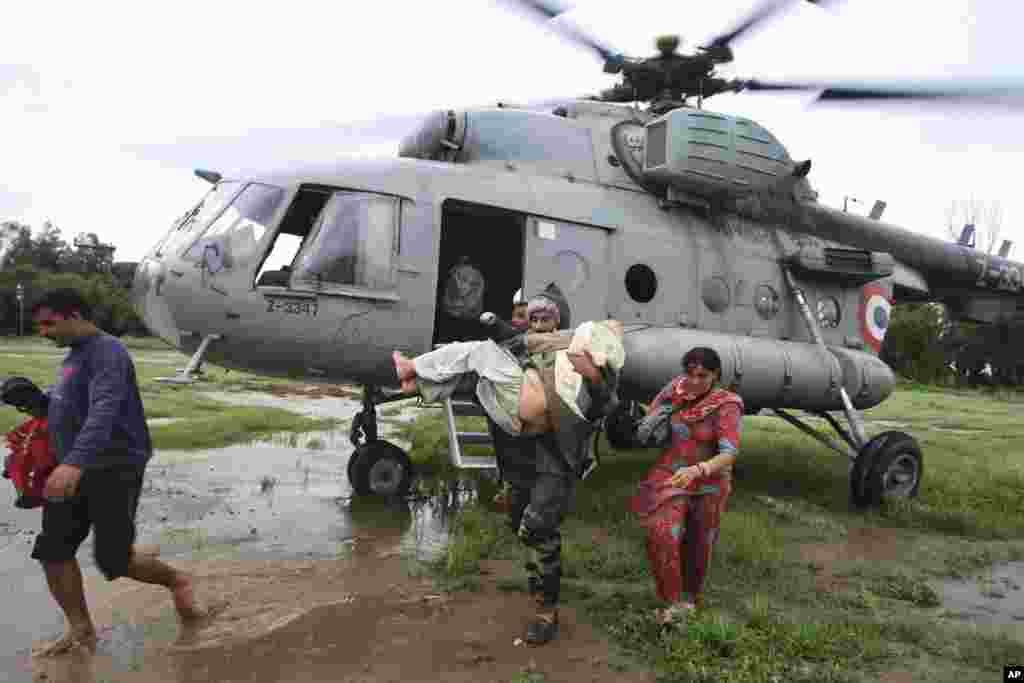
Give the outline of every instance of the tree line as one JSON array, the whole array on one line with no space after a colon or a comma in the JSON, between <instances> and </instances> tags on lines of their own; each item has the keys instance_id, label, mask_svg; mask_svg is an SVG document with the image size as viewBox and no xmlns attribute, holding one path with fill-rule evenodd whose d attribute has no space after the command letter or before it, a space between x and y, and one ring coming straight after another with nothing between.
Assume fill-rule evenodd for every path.
<instances>
[{"instance_id":1,"label":"tree line","mask_svg":"<svg viewBox=\"0 0 1024 683\"><path fill-rule=\"evenodd\" d=\"M29 310L45 292L55 288L70 287L79 290L93 306L95 322L103 330L119 336L124 334L147 335L147 331L131 304L130 289L134 271L134 264L116 264L113 257L117 247L101 241L96 232L78 233L69 244L59 227L47 220L34 235L29 225L16 221L0 221L0 334L35 334ZM20 305L17 299L18 283L22 285L23 299Z\"/></svg>"}]
</instances>

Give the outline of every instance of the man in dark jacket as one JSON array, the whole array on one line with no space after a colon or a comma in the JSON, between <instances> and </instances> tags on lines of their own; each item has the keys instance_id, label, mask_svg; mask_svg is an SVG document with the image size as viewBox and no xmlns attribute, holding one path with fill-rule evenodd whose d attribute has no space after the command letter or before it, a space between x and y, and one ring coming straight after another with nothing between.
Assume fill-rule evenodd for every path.
<instances>
[{"instance_id":1,"label":"man in dark jacket","mask_svg":"<svg viewBox=\"0 0 1024 683\"><path fill-rule=\"evenodd\" d=\"M86 602L81 571L75 554L92 528L96 565L109 581L123 576L170 589L181 622L193 622L205 615L196 605L191 577L157 560L154 555L135 552L135 515L146 465L153 452L132 359L119 339L101 332L91 320L91 307L76 290L62 289L50 292L31 308L41 336L53 340L58 347L70 347L50 394L47 414L51 444L58 464L45 483L41 533L37 536L31 556L42 563L51 593L68 620L65 636L36 651L40 655L57 655L79 646L94 650L97 636Z\"/></svg>"},{"instance_id":2,"label":"man in dark jacket","mask_svg":"<svg viewBox=\"0 0 1024 683\"><path fill-rule=\"evenodd\" d=\"M537 615L527 628L527 642L533 645L544 644L557 637L561 579L561 525L568 512L576 482L587 475L592 467L591 440L601 418L616 403L615 382L609 382L586 359L581 359L580 374L592 374L594 380L590 385L591 400L584 418L562 408L562 402L551 394L548 400L556 430L540 436L516 436L508 433L488 416L488 421L501 477L506 485L499 500L502 507L507 507L510 525L534 556L526 565L528 590L538 603ZM534 367L545 378L554 364L555 349L531 353L527 347L526 333L546 335L556 329L570 329L570 311L567 299L554 282L527 301L529 331L519 329L486 312L480 319L489 329L489 337L510 350L524 366Z\"/></svg>"}]
</instances>

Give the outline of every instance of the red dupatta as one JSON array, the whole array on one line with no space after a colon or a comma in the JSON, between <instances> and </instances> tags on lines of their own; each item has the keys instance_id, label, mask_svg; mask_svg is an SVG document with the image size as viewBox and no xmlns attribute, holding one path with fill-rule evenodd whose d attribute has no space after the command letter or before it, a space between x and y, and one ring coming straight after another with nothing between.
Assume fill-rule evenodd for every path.
<instances>
[{"instance_id":1,"label":"red dupatta","mask_svg":"<svg viewBox=\"0 0 1024 683\"><path fill-rule=\"evenodd\" d=\"M631 510L640 516L642 524L652 523L656 513L663 504L680 496L690 496L719 491L719 486L697 477L684 488L671 486L667 482L675 474L675 470L668 465L660 464L655 466L639 485L639 492L632 497L630 504ZM699 398L691 389L685 377L679 377L659 398L661 402L671 401L674 407L672 420L694 425L704 420L725 405L736 404L742 409L742 399L734 393L724 389L713 389L708 392L693 405L686 408L681 407Z\"/></svg>"}]
</instances>

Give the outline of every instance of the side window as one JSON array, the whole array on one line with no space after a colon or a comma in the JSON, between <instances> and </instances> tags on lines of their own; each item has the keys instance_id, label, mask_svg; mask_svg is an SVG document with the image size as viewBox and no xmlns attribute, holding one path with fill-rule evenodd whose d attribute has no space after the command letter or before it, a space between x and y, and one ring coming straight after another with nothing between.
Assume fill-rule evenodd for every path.
<instances>
[{"instance_id":1,"label":"side window","mask_svg":"<svg viewBox=\"0 0 1024 683\"><path fill-rule=\"evenodd\" d=\"M346 192L335 192L325 205L314 227L312 239L298 258L292 282L297 286L322 290L338 284L380 290L393 288L395 283L394 263L399 203L397 198L366 193Z\"/></svg>"},{"instance_id":2,"label":"side window","mask_svg":"<svg viewBox=\"0 0 1024 683\"><path fill-rule=\"evenodd\" d=\"M291 205L279 224L276 235L267 247L267 255L255 276L256 287L264 286L287 287L290 283L292 265L304 243L311 233L326 202L330 199L332 191L326 188L311 186L304 186L299 188Z\"/></svg>"},{"instance_id":3,"label":"side window","mask_svg":"<svg viewBox=\"0 0 1024 683\"><path fill-rule=\"evenodd\" d=\"M209 227L205 233L183 254L183 259L190 261L204 260L207 268L214 273L220 270L247 266L261 254L257 249L285 193L281 187L253 183L248 185Z\"/></svg>"},{"instance_id":4,"label":"side window","mask_svg":"<svg viewBox=\"0 0 1024 683\"><path fill-rule=\"evenodd\" d=\"M176 225L158 249L156 255L161 256L167 254L172 255L182 248L184 244L194 238L198 231L203 230L231 201L241 187L241 183L236 181L220 182L206 194L202 201L177 220Z\"/></svg>"}]
</instances>

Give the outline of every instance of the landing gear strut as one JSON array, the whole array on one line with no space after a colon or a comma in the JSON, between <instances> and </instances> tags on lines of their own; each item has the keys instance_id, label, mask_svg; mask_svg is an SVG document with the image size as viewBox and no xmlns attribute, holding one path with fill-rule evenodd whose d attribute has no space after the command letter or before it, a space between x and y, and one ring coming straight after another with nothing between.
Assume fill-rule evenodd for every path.
<instances>
[{"instance_id":1,"label":"landing gear strut","mask_svg":"<svg viewBox=\"0 0 1024 683\"><path fill-rule=\"evenodd\" d=\"M410 487L413 471L413 467L406 453L399 447L387 441L379 439L375 405L409 398L403 394L388 395L381 392L374 386L365 386L363 394L363 409L354 416L350 430L350 440L355 449L349 460L347 474L352 490L359 495L399 496L406 494Z\"/></svg>"},{"instance_id":2,"label":"landing gear strut","mask_svg":"<svg viewBox=\"0 0 1024 683\"><path fill-rule=\"evenodd\" d=\"M837 387L850 428L849 434L827 413L820 413L843 439L843 443L822 433L781 410L774 410L777 414L829 447L849 457L851 461L850 480L850 500L857 508L876 507L886 498L912 498L918 494L923 470L923 457L917 441L908 434L896 431L884 432L868 440L863 422L842 384ZM811 336L819 347L828 352L815 319L810 310L803 292L787 266L782 270Z\"/></svg>"}]
</instances>

